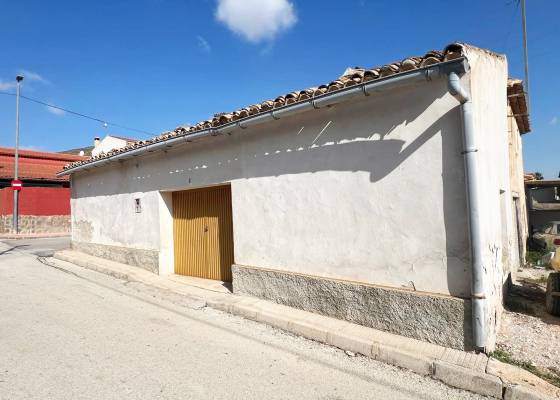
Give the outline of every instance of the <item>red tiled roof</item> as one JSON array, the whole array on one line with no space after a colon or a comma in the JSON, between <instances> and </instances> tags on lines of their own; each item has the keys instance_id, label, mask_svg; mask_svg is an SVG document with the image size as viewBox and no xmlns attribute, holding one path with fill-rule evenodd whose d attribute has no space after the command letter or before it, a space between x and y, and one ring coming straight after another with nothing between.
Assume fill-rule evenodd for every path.
<instances>
[{"instance_id":1,"label":"red tiled roof","mask_svg":"<svg viewBox=\"0 0 560 400\"><path fill-rule=\"evenodd\" d=\"M28 150L19 150L19 168L18 175L21 180L35 180L66 181L70 178L66 176L57 178L56 173L60 171L67 163L83 161L88 158L67 154L34 151ZM11 179L14 175L14 158L15 150L12 148L6 148L0 147L0 179Z\"/></svg>"}]
</instances>

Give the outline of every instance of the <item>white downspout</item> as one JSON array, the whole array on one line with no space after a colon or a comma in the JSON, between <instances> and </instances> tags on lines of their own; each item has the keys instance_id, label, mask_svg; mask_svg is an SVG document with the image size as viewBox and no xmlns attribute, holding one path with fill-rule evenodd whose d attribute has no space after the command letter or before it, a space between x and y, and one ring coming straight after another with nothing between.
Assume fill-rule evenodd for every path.
<instances>
[{"instance_id":1,"label":"white downspout","mask_svg":"<svg viewBox=\"0 0 560 400\"><path fill-rule=\"evenodd\" d=\"M477 161L477 155L478 149L476 145L472 111L472 101L470 95L462 86L459 77L454 71L448 74L448 84L449 92L460 102L463 133L463 151L465 166L465 178L468 206L469 234L471 254L471 295L473 340L475 348L480 351L486 351L486 322L485 313L486 305L485 282L482 248L483 244L482 239L479 188L479 177Z\"/></svg>"}]
</instances>

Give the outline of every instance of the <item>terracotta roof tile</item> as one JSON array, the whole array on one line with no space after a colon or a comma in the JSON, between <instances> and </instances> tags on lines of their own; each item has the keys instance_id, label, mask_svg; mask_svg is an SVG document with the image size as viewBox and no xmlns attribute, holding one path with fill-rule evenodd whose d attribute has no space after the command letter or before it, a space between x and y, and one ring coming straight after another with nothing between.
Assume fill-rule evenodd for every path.
<instances>
[{"instance_id":1,"label":"terracotta roof tile","mask_svg":"<svg viewBox=\"0 0 560 400\"><path fill-rule=\"evenodd\" d=\"M26 180L68 181L68 176L58 177L56 175L69 161L79 162L84 161L88 158L69 154L33 151L27 150L19 150L19 159L18 178ZM14 161L15 149L11 148L0 148L0 179L12 179L14 175Z\"/></svg>"},{"instance_id":2,"label":"terracotta roof tile","mask_svg":"<svg viewBox=\"0 0 560 400\"><path fill-rule=\"evenodd\" d=\"M208 128L216 128L233 121L260 113L267 112L285 105L307 100L325 93L340 90L346 87L397 74L419 68L463 57L464 53L463 45L455 43L446 47L444 51L429 51L423 56L409 57L401 61L388 64L381 67L369 68L358 67L348 68L342 76L329 83L278 96L273 100L266 100L258 104L251 105L236 111L225 113L218 113L210 120L200 122L190 127L178 127L172 132L165 132L154 138L140 142L136 142L118 150L119 154L153 143L167 140L173 137L189 135ZM114 153L102 154L89 160L76 162L65 166L65 170L84 164L108 157ZM528 129L528 121L525 129Z\"/></svg>"},{"instance_id":3,"label":"terracotta roof tile","mask_svg":"<svg viewBox=\"0 0 560 400\"><path fill-rule=\"evenodd\" d=\"M68 162L69 161L73 161L84 160L88 158L72 154L65 153L47 152L23 149L19 149L18 153L20 158L23 157L36 159L59 160ZM13 148L0 147L0 156L15 156L15 149Z\"/></svg>"}]
</instances>

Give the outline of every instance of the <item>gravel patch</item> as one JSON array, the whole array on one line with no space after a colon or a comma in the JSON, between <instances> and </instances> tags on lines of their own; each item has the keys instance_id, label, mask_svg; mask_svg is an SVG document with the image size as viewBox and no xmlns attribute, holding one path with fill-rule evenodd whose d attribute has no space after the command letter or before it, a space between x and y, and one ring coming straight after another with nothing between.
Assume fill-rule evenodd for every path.
<instances>
[{"instance_id":1,"label":"gravel patch","mask_svg":"<svg viewBox=\"0 0 560 400\"><path fill-rule=\"evenodd\" d=\"M555 369L560 372L560 320L555 325L548 322L543 322L539 317L527 315L506 310L503 314L501 330L498 336L497 347L511 354L513 358L523 361L530 361L536 366Z\"/></svg>"},{"instance_id":2,"label":"gravel patch","mask_svg":"<svg viewBox=\"0 0 560 400\"><path fill-rule=\"evenodd\" d=\"M497 349L508 352L514 360L529 362L540 369L560 376L560 318L546 313L545 302L546 280L550 270L527 268L518 273L517 280L513 285L506 301L506 309L502 314L500 330L497 339Z\"/></svg>"}]
</instances>

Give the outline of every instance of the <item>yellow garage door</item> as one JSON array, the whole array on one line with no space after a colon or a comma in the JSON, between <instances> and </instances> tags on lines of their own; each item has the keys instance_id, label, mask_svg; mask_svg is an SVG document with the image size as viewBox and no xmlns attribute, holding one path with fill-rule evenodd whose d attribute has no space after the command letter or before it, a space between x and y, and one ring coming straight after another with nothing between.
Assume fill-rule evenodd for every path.
<instances>
[{"instance_id":1,"label":"yellow garage door","mask_svg":"<svg viewBox=\"0 0 560 400\"><path fill-rule=\"evenodd\" d=\"M234 262L233 247L233 232L231 200L231 186L220 186L176 192L173 193L174 244L175 268L176 274L226 281L231 281L231 266Z\"/></svg>"}]
</instances>

